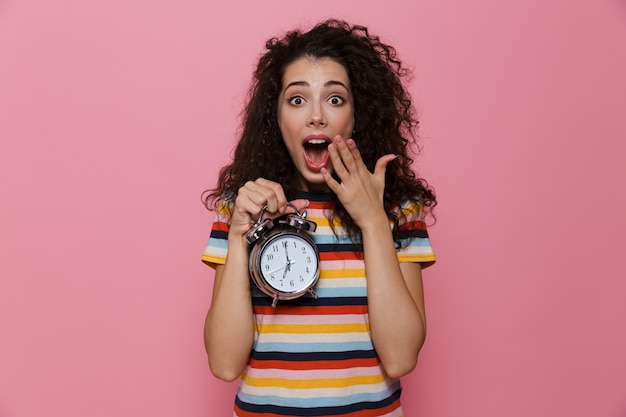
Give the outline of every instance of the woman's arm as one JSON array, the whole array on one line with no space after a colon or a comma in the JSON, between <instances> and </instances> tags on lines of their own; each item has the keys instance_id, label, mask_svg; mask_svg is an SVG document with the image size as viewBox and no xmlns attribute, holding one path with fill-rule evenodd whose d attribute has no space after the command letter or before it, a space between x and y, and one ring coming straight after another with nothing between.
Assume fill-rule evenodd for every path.
<instances>
[{"instance_id":1,"label":"woman's arm","mask_svg":"<svg viewBox=\"0 0 626 417\"><path fill-rule=\"evenodd\" d=\"M425 339L426 327L420 265L415 263L399 264L389 221L384 209L383 199L386 165L396 157L392 155L382 156L377 162L374 173L368 171L353 140L345 140L338 135L329 147L330 156L334 170L341 182L335 181L327 170L322 170L326 183L338 197L354 221L361 229L367 281L369 317L373 343L384 368L389 376L397 378L410 372L416 365L417 357Z\"/></svg>"},{"instance_id":2,"label":"woman's arm","mask_svg":"<svg viewBox=\"0 0 626 417\"><path fill-rule=\"evenodd\" d=\"M398 378L412 371L417 363L417 358L426 336L426 324L420 263L398 263L397 255L386 214L378 226L373 221L371 226L362 228L366 275L367 279L369 318L373 342L383 366L390 377Z\"/></svg>"},{"instance_id":3,"label":"woman's arm","mask_svg":"<svg viewBox=\"0 0 626 417\"><path fill-rule=\"evenodd\" d=\"M254 334L254 324L250 292L250 283L247 264L248 248L244 239L231 238L229 233L229 247L226 264L216 266L211 306L206 317L204 332L205 346L211 371L216 377L226 381L233 381L241 375L248 361L252 347Z\"/></svg>"},{"instance_id":4,"label":"woman's arm","mask_svg":"<svg viewBox=\"0 0 626 417\"><path fill-rule=\"evenodd\" d=\"M286 212L293 210L287 203L282 187L274 182L260 178L255 181L250 181L238 190L229 225L227 258L225 264L216 267L211 306L207 314L204 331L205 345L211 370L216 377L228 381L234 380L240 376L248 362L254 339L254 319L252 307L248 266L249 246L245 236L265 206L267 217L275 217ZM298 211L308 207L308 200L294 200L292 203Z\"/></svg>"}]
</instances>

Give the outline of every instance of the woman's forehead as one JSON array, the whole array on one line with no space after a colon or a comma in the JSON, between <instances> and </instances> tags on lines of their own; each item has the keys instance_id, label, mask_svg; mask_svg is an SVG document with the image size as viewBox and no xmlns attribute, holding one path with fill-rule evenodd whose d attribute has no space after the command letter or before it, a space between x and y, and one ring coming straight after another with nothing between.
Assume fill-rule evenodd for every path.
<instances>
[{"instance_id":1,"label":"woman's forehead","mask_svg":"<svg viewBox=\"0 0 626 417\"><path fill-rule=\"evenodd\" d=\"M316 83L326 84L335 81L349 88L350 80L347 72L344 66L337 61L331 58L316 58L315 57L302 57L294 61L287 66L283 75L283 89L292 84L305 85L309 85Z\"/></svg>"}]
</instances>

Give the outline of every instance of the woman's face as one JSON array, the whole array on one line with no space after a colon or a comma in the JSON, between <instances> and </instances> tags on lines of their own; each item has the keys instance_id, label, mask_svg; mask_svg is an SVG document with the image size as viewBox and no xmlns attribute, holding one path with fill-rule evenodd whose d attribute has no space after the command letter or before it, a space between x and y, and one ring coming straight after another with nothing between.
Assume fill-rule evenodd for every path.
<instances>
[{"instance_id":1,"label":"woman's face","mask_svg":"<svg viewBox=\"0 0 626 417\"><path fill-rule=\"evenodd\" d=\"M300 177L300 185L304 191L328 190L319 170L325 167L332 172L327 146L336 135L340 135L346 139L351 136L354 124L353 100L349 78L346 69L336 61L329 58L319 58L303 57L287 66L282 81L282 88L278 103L278 121L283 140Z\"/></svg>"}]
</instances>

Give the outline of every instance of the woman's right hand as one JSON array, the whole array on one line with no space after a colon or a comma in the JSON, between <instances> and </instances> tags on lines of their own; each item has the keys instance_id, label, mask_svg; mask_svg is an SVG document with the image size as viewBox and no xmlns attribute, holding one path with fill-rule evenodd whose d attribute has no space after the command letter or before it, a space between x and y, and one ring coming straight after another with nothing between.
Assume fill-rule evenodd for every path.
<instances>
[{"instance_id":1,"label":"woman's right hand","mask_svg":"<svg viewBox=\"0 0 626 417\"><path fill-rule=\"evenodd\" d=\"M270 218L274 218L286 213L294 212L294 208L288 203L292 203L296 210L300 211L308 207L309 201L305 199L298 199L288 202L281 185L275 182L263 178L259 178L254 181L249 181L242 186L238 191L231 219L230 229L230 233L236 236L244 236L256 222L261 212L265 206L265 217Z\"/></svg>"},{"instance_id":2,"label":"woman's right hand","mask_svg":"<svg viewBox=\"0 0 626 417\"><path fill-rule=\"evenodd\" d=\"M250 289L251 282L248 268L249 244L245 236L257 220L262 210L266 206L264 217L273 218L286 213L293 212L294 208L289 205L282 186L275 182L261 178L248 182L239 189L234 204L230 221L230 229L228 237L228 253L225 264L216 266L212 302L206 319L204 337L211 370L216 377L228 381L232 381L239 377L247 365L254 340L254 323ZM310 204L306 199L298 199L291 202L299 212Z\"/></svg>"}]
</instances>

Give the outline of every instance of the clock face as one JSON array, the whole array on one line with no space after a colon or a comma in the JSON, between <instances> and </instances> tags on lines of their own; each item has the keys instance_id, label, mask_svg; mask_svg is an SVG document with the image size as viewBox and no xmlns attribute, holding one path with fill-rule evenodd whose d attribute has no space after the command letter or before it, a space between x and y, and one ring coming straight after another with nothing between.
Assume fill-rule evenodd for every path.
<instances>
[{"instance_id":1,"label":"clock face","mask_svg":"<svg viewBox=\"0 0 626 417\"><path fill-rule=\"evenodd\" d=\"M277 291L288 293L304 291L316 280L318 269L318 259L314 247L306 240L296 235L281 235L267 242L260 253L260 270L266 282Z\"/></svg>"}]
</instances>

